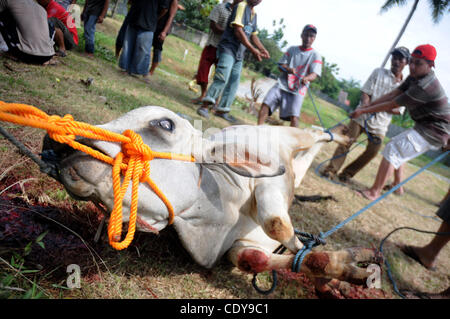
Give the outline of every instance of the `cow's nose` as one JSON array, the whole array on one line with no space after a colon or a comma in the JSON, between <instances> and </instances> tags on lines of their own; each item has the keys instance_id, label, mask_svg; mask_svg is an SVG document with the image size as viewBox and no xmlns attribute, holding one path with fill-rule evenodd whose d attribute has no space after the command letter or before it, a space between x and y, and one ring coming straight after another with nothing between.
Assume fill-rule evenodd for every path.
<instances>
[{"instance_id":1,"label":"cow's nose","mask_svg":"<svg viewBox=\"0 0 450 319\"><path fill-rule=\"evenodd\" d=\"M40 154L43 161L49 164L57 166L61 161L63 159L75 151L68 145L57 142L50 138L48 134L46 134L43 141L43 145L41 154Z\"/></svg>"}]
</instances>

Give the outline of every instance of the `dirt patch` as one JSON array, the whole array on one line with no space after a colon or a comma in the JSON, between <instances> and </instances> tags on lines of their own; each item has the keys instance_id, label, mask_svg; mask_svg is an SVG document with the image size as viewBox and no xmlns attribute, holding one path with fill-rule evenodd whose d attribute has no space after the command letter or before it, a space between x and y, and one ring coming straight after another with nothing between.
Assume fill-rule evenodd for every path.
<instances>
[{"instance_id":1,"label":"dirt patch","mask_svg":"<svg viewBox=\"0 0 450 319\"><path fill-rule=\"evenodd\" d=\"M308 115L309 114L303 113L302 112L300 119L301 122L308 124L316 124L317 120L317 117Z\"/></svg>"},{"instance_id":2,"label":"dirt patch","mask_svg":"<svg viewBox=\"0 0 450 319\"><path fill-rule=\"evenodd\" d=\"M87 274L92 270L97 270L94 266L92 253L89 248L99 249L102 244L96 244L93 240L96 228L99 223L98 215L95 207L88 205L82 210L75 207L64 209L58 208L48 205L32 205L19 198L10 198L3 194L0 198L0 247L6 260L15 252L20 255L28 244L32 242L31 252L25 256L25 265L29 268L38 269L45 273L52 272L52 279L59 280L67 277L66 269L69 264L78 264ZM37 236L46 233L42 241L44 248L35 243ZM74 216L90 216L84 221Z\"/></svg>"}]
</instances>

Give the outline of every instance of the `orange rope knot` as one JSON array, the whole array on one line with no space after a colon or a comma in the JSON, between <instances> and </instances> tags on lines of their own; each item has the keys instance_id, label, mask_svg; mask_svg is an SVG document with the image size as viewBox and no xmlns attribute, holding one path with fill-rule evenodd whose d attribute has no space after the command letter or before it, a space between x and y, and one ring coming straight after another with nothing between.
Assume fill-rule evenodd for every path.
<instances>
[{"instance_id":1,"label":"orange rope knot","mask_svg":"<svg viewBox=\"0 0 450 319\"><path fill-rule=\"evenodd\" d=\"M132 241L136 230L138 199L138 190L140 182L146 182L157 196L165 203L169 214L168 224L173 224L174 214L172 205L163 193L150 178L150 161L156 158L194 162L195 160L192 156L152 151L150 147L143 142L141 136L131 130L127 130L120 134L112 132L81 122L74 121L72 115L66 115L62 118L56 115L50 116L44 112L30 105L0 102L0 121L4 121L46 130L50 138L60 143L64 143L97 159L112 165L114 200L114 206L112 210L108 227L108 235L111 246L119 250L127 248ZM114 159L102 153L76 141L76 136L99 140L122 143L122 150ZM124 240L120 242L123 223L123 201L130 182L132 184L128 231ZM123 176L123 181L121 181L121 172Z\"/></svg>"}]
</instances>

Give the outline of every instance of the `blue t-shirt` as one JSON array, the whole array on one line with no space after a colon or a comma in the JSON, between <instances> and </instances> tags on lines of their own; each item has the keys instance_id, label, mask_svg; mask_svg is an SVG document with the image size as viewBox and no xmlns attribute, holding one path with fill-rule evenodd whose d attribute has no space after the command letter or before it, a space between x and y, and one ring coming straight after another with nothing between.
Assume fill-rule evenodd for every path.
<instances>
[{"instance_id":1,"label":"blue t-shirt","mask_svg":"<svg viewBox=\"0 0 450 319\"><path fill-rule=\"evenodd\" d=\"M257 34L257 17L252 8L248 6L247 1L242 1L238 6L234 7L233 11L228 21L227 26L224 33L218 46L219 51L229 54L235 57L236 60L239 61L243 60L246 48L239 40L236 36L234 32L234 26L238 26L242 27L245 34L249 39L252 34Z\"/></svg>"}]
</instances>

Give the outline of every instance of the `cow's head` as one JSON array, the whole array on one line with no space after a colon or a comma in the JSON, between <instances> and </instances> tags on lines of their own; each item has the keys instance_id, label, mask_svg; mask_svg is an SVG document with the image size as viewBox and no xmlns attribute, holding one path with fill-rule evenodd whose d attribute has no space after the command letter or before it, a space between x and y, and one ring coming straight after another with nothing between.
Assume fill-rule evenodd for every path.
<instances>
[{"instance_id":1,"label":"cow's head","mask_svg":"<svg viewBox=\"0 0 450 319\"><path fill-rule=\"evenodd\" d=\"M240 175L248 177L263 177L280 175L284 173L284 167L280 165L278 159L272 159L262 152L256 152L248 145L240 156L226 151L234 148L236 142L230 142L203 138L201 131L194 128L190 123L173 112L164 108L155 106L149 106L136 109L127 113L119 118L99 127L119 134L127 130L132 130L140 135L144 143L148 145L153 151L190 155L195 158L196 163L183 162L175 160L155 159L150 163L151 178L163 192L174 207L175 215L192 206L198 197L201 165L214 165L225 166ZM44 152L50 150L54 151L60 173L60 180L71 195L77 199L90 200L102 203L111 211L114 203L112 187L112 166L95 159L88 155L52 141L47 136L44 142ZM141 184L139 190L139 211L153 227L160 230L167 225L168 215L167 208L159 198L146 184ZM113 158L121 151L121 144L96 140L80 139L79 141ZM124 220L127 220L131 198L130 189L124 200Z\"/></svg>"}]
</instances>

